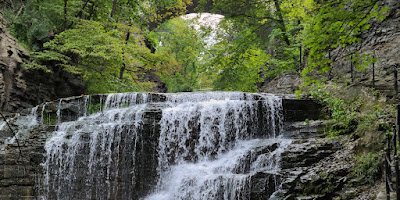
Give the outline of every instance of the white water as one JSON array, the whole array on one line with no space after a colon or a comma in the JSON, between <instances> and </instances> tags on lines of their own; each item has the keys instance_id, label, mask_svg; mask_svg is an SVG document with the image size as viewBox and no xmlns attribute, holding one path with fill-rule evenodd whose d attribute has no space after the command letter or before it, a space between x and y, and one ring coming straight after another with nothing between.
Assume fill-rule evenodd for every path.
<instances>
[{"instance_id":1,"label":"white water","mask_svg":"<svg viewBox=\"0 0 400 200\"><path fill-rule=\"evenodd\" d=\"M53 137L46 142L45 149L47 154L45 163L43 163L45 174L42 183L42 199L73 199L75 196L69 193L76 189L83 193L79 196L88 199L110 199L112 194L118 190L117 185L112 183L113 179L120 176L120 170L125 170L123 164L134 168L135 164L135 154L138 132L141 129L143 112L145 104L135 105L136 97L143 97L143 94L127 94L132 98L127 98L120 94L113 94L108 96L102 112L88 116L81 117L76 121L60 123ZM127 162L120 162L117 160L120 155L125 155L129 153L130 158L126 158ZM79 179L78 175L85 176L85 183L81 189L82 185L75 181ZM49 196L49 193L55 189L56 191L54 196ZM130 104L124 108L119 108L125 104ZM129 148L127 152L123 152L123 148ZM79 170L86 170L80 173ZM121 143L125 146L120 147ZM136 178L132 175L131 179Z\"/></svg>"},{"instance_id":2,"label":"white water","mask_svg":"<svg viewBox=\"0 0 400 200\"><path fill-rule=\"evenodd\" d=\"M171 169L164 173L157 192L145 198L149 200L196 199L222 199L226 200L237 199L249 199L251 181L251 177L258 171L262 171L275 174L279 171L279 154L290 144L291 140L275 139L254 139L250 140L237 142L236 147L225 153L218 155L215 159L193 163L187 162L172 166ZM245 156L252 155L256 147L272 145L274 143L280 143L280 147L276 150L268 157L257 158L255 162L251 164L251 170L246 173L243 170L248 163L242 161L247 157Z\"/></svg>"},{"instance_id":3,"label":"white water","mask_svg":"<svg viewBox=\"0 0 400 200\"><path fill-rule=\"evenodd\" d=\"M32 108L30 114L26 116L23 116L23 117L18 114L11 118L7 119L7 122L17 126L19 128L13 128L11 131L10 128L4 120L5 119L0 119L0 131L5 131L9 133L9 137L4 137L3 135L2 139L1 137L2 143L0 146L0 150L2 151L4 150L6 146L16 143L17 140L25 139L30 136L29 135L32 128L40 124L37 120L37 117L38 119L37 113L39 106L35 106L37 107ZM15 135L11 134L15 132Z\"/></svg>"},{"instance_id":4,"label":"white water","mask_svg":"<svg viewBox=\"0 0 400 200\"><path fill-rule=\"evenodd\" d=\"M279 171L280 154L291 141L278 138L282 127L282 108L281 99L276 96L235 92L208 92L198 93L167 94L166 102L157 104L163 113L159 122L159 134L158 141L146 141L142 138L148 137L142 130L151 124L143 125L146 108L154 104L147 93L109 94L102 105L102 112L87 116L88 112L86 108L82 117L75 121L60 123L53 136L45 143L46 160L43 164L44 174L40 187L41 199L114 199L118 198L129 199L143 198L143 194L138 192L145 189L137 172L146 160L136 157L142 155L144 146L154 143L158 162L154 164L158 179L153 187L154 193L147 196L147 200L158 199L250 199L252 177L259 172L267 173L273 176ZM57 112L57 118L60 122L62 113L60 107ZM89 96L84 102L85 108L90 103Z\"/></svg>"},{"instance_id":5,"label":"white water","mask_svg":"<svg viewBox=\"0 0 400 200\"><path fill-rule=\"evenodd\" d=\"M279 133L280 128L275 128L282 125L282 118L279 112L281 108L281 101L278 97L265 95L266 100L262 101L265 107L269 108L267 112L268 120L271 125L270 129L264 129L265 133L257 133L258 119L258 102L250 94L235 92L223 92L217 93L209 92L207 93L187 93L169 96L170 103L169 108L164 109L161 121L161 133L159 143L159 170L160 178L156 192L145 199L149 200L196 199L245 199L249 198L251 177L258 169L274 173L279 169L279 155L288 143L275 138ZM256 147L272 145L275 141L280 144L280 150L276 150L267 155L255 156L249 173L243 171L249 163L242 161L245 157L252 153ZM275 139L252 139L260 136L271 137Z\"/></svg>"}]
</instances>

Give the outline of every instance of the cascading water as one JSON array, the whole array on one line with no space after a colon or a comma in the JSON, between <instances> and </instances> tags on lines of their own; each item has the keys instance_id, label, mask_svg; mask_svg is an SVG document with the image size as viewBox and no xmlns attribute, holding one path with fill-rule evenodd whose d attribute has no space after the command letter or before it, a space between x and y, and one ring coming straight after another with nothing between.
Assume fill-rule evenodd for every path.
<instances>
[{"instance_id":1,"label":"cascading water","mask_svg":"<svg viewBox=\"0 0 400 200\"><path fill-rule=\"evenodd\" d=\"M135 166L136 147L139 135L138 134L142 128L143 111L146 105L147 98L147 94L114 94L107 97L103 112L80 118L76 121L61 123L51 139L46 142L45 149L47 153L45 162L43 165L45 172L42 184L41 197L45 199L114 199L118 197L125 199L130 199L134 198L133 192L135 189L135 184L120 184L116 182L134 183L135 175L131 173Z\"/></svg>"},{"instance_id":2,"label":"cascading water","mask_svg":"<svg viewBox=\"0 0 400 200\"><path fill-rule=\"evenodd\" d=\"M277 163L278 156L274 156L278 150L274 149L275 153L269 153L269 159L258 155L254 152L256 148L269 147L277 144L275 137L281 129L282 122L281 111L281 100L274 96L254 96L242 93L220 93L207 95L203 93L189 94L171 95L169 99L171 103L168 108L164 109L161 121L161 132L159 142L159 170L160 178L156 192L146 199L227 199L250 199L252 175L259 169L272 173L276 173L278 167ZM280 142L282 148L286 147L287 142ZM255 138L275 138L273 139L253 139Z\"/></svg>"},{"instance_id":3,"label":"cascading water","mask_svg":"<svg viewBox=\"0 0 400 200\"><path fill-rule=\"evenodd\" d=\"M57 129L46 143L45 150L44 175L40 183L39 190L41 199L180 199L252 199L259 194L267 198L279 188L279 164L280 154L291 141L279 138L283 123L281 99L273 95L232 92L209 92L203 93L161 94L166 95L166 99L152 101L152 94L142 93L111 94L103 101L102 112L88 115L89 97L85 99L83 116L77 120L58 124ZM260 178L269 182L262 191L256 179ZM58 108L57 120L61 121L61 112Z\"/></svg>"}]
</instances>

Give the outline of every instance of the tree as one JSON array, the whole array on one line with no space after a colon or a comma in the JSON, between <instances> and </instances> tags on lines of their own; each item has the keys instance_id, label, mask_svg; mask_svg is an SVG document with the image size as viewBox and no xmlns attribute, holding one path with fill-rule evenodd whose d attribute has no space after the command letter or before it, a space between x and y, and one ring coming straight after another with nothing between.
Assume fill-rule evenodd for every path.
<instances>
[{"instance_id":1,"label":"tree","mask_svg":"<svg viewBox=\"0 0 400 200\"><path fill-rule=\"evenodd\" d=\"M222 42L212 49L212 61L206 69L218 75L214 82L215 89L257 91L256 83L264 81L261 79L262 72L267 76L275 76L284 71L293 71L298 69L298 52L296 36L297 32L291 30L292 26L287 25L291 23L291 19L286 18L286 10L283 10L282 5L286 1L266 1L244 0L231 1L225 0L215 0L214 5L213 12L223 14L225 17L224 34L221 34Z\"/></svg>"},{"instance_id":2,"label":"tree","mask_svg":"<svg viewBox=\"0 0 400 200\"><path fill-rule=\"evenodd\" d=\"M100 92L149 90L149 84L138 83L138 77L149 70L161 68L166 63L172 63L175 61L167 61L162 56L168 55L160 53L153 55L145 45L148 25L156 19L163 19L157 14L158 10L172 11L177 10L181 12L190 1L172 0L166 0L153 11L153 6L159 1L151 1L145 2L141 1L119 0L108 1L102 0L44 0L40 1L28 0L25 7L21 7L22 16L15 15L9 19L15 18L12 22L12 29L19 39L25 42L32 52L32 61L25 66L50 72L52 67L46 69L47 64L75 73L82 73L91 93ZM168 60L173 57L167 56Z\"/></svg>"},{"instance_id":3,"label":"tree","mask_svg":"<svg viewBox=\"0 0 400 200\"><path fill-rule=\"evenodd\" d=\"M114 92L129 91L132 89L137 89L144 85L136 81L137 75L138 67L145 67L141 61L140 51L146 52L148 49L140 45L139 41L143 39L139 37L130 37L125 33L137 33L141 30L124 25L114 23L114 26L106 26L102 23L93 21L82 20L75 28L67 30L61 33L45 45L47 47L71 56L78 63L70 63L73 65L62 65L67 69L73 70L84 74L85 79L89 85L88 91L92 93L99 92ZM98 86L93 83L103 83Z\"/></svg>"},{"instance_id":4,"label":"tree","mask_svg":"<svg viewBox=\"0 0 400 200\"><path fill-rule=\"evenodd\" d=\"M267 54L266 51L260 48L262 41L256 32L257 28L249 28L242 24L232 24L227 21L225 29L226 34L222 34L219 43L212 47L206 56L210 57L210 62L205 64L203 71L209 74L215 74L216 76L213 85L215 90L231 90L253 92L257 91L256 83L263 81L260 76L261 70L270 60L270 55ZM243 30L238 33L237 30Z\"/></svg>"},{"instance_id":5,"label":"tree","mask_svg":"<svg viewBox=\"0 0 400 200\"><path fill-rule=\"evenodd\" d=\"M200 36L198 32L189 26L190 22L180 18L176 18L167 21L152 33L157 45L157 54L171 55L171 60L175 60L175 66L164 66L165 70L161 70L162 73L158 73L167 84L169 92L192 91L200 87L198 81L201 63L200 61L201 57L201 53L205 51L203 39Z\"/></svg>"}]
</instances>

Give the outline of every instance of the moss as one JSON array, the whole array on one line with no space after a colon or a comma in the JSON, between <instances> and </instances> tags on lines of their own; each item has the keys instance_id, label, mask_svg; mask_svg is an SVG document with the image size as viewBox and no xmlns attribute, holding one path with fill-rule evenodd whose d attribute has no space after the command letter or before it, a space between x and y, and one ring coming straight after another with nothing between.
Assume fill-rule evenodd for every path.
<instances>
[{"instance_id":1,"label":"moss","mask_svg":"<svg viewBox=\"0 0 400 200\"><path fill-rule=\"evenodd\" d=\"M43 123L49 125L55 125L57 123L58 117L57 119L57 114L53 112L49 113L44 113L43 118Z\"/></svg>"},{"instance_id":2,"label":"moss","mask_svg":"<svg viewBox=\"0 0 400 200\"><path fill-rule=\"evenodd\" d=\"M373 184L377 178L380 174L381 170L380 169L380 159L378 158L384 157L383 156L376 153L367 152L369 153L364 153L356 157L356 162L353 171L353 172L349 175L354 177L357 182L361 184Z\"/></svg>"},{"instance_id":3,"label":"moss","mask_svg":"<svg viewBox=\"0 0 400 200\"><path fill-rule=\"evenodd\" d=\"M336 179L334 174L330 174L326 172L322 172L318 177L316 177L310 182L304 186L303 191L303 195L309 195L316 194L320 195L329 196L340 186Z\"/></svg>"},{"instance_id":4,"label":"moss","mask_svg":"<svg viewBox=\"0 0 400 200\"><path fill-rule=\"evenodd\" d=\"M87 109L88 115L95 114L93 113L101 112L102 110L102 105L99 103L95 104L89 104Z\"/></svg>"}]
</instances>

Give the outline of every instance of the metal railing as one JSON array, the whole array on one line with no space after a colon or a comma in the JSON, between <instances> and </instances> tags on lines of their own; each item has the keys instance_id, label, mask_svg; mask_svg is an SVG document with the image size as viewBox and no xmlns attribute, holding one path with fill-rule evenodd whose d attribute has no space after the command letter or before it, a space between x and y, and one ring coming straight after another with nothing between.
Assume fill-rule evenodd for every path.
<instances>
[{"instance_id":1,"label":"metal railing","mask_svg":"<svg viewBox=\"0 0 400 200\"><path fill-rule=\"evenodd\" d=\"M400 135L398 131L399 130L400 120L400 105L397 105L397 116L396 125L393 125L393 134L392 136L388 134L386 136L386 147L385 166L386 175L385 173L386 196L386 200L390 200L390 193L392 192L396 192L396 200L400 200L400 189L399 185L400 185L399 163L399 159L397 154L398 146L398 141L400 141ZM393 178L392 170L394 170L395 181L393 182L392 178ZM393 151L391 150L393 145Z\"/></svg>"}]
</instances>

